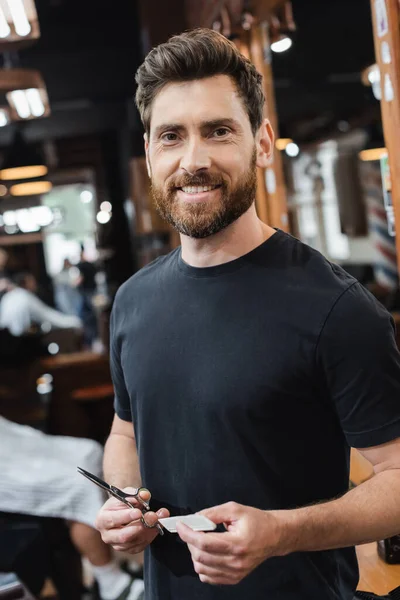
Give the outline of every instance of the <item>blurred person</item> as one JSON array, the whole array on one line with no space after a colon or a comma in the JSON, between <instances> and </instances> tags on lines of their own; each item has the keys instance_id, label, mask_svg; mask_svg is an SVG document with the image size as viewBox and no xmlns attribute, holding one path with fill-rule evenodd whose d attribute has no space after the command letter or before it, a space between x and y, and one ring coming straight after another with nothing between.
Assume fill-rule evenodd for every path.
<instances>
[{"instance_id":1,"label":"blurred person","mask_svg":"<svg viewBox=\"0 0 400 600\"><path fill-rule=\"evenodd\" d=\"M13 284L10 290L2 298L0 304L0 328L7 328L13 335L18 336L23 334L29 332L34 325L41 327L45 322L56 328L72 328L81 329L82 323L78 317L64 314L44 304L35 294L37 290L37 283L35 277L29 273L20 273L13 278Z\"/></svg>"},{"instance_id":2,"label":"blurred person","mask_svg":"<svg viewBox=\"0 0 400 600\"><path fill-rule=\"evenodd\" d=\"M72 265L72 264L68 258L65 258L63 264L63 268L53 279L55 300L56 308L65 314L79 316L80 304L80 295L73 282L73 278L71 275L71 269L78 269Z\"/></svg>"},{"instance_id":3,"label":"blurred person","mask_svg":"<svg viewBox=\"0 0 400 600\"><path fill-rule=\"evenodd\" d=\"M10 290L10 279L9 274L6 267L8 260L8 253L4 249L0 248L0 300L5 293Z\"/></svg>"},{"instance_id":4,"label":"blurred person","mask_svg":"<svg viewBox=\"0 0 400 600\"><path fill-rule=\"evenodd\" d=\"M77 283L77 287L80 295L80 302L79 315L83 323L85 343L88 347L92 347L98 335L97 317L94 307L93 301L96 291L96 276L97 270L94 264L87 260L82 246L80 260L76 266L79 271L79 275Z\"/></svg>"},{"instance_id":5,"label":"blurred person","mask_svg":"<svg viewBox=\"0 0 400 600\"><path fill-rule=\"evenodd\" d=\"M49 435L27 426L14 423L0 416L0 511L34 516L63 518L68 522L71 539L81 555L89 561L93 575L98 584L101 600L139 600L143 594L143 581L135 578L123 571L112 555L111 548L103 543L99 534L94 527L95 517L104 501L104 496L100 488L93 486L76 472L76 466L80 465L91 472L101 475L102 448L97 442L86 439Z\"/></svg>"},{"instance_id":6,"label":"blurred person","mask_svg":"<svg viewBox=\"0 0 400 600\"><path fill-rule=\"evenodd\" d=\"M215 31L201 29L182 34L151 50L137 74L137 103L144 126L146 159L155 204L162 217L179 231L182 246L139 271L119 289L112 310L110 349L116 413L104 456L105 480L121 488L144 485L152 492L151 512L146 515L147 525L155 525L159 517L200 512L222 528L222 532L198 532L177 523L178 535L160 535L142 524L140 510L130 510L113 498L107 501L95 521L105 542L133 553L145 549L146 600L214 600L352 600L359 580L354 545L394 536L400 529L400 355L395 343L393 321L383 307L354 278L313 249L283 231L272 228L258 218L255 205L257 168L268 169L274 154L274 134L265 116L262 77L234 44ZM374 467L375 477L349 491L350 447L356 448Z\"/></svg>"}]
</instances>

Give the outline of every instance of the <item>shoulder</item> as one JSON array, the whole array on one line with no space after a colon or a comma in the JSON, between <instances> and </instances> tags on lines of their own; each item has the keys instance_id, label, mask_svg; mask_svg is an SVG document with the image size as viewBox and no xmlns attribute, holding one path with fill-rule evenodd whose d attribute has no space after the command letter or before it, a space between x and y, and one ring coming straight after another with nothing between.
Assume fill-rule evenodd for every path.
<instances>
[{"instance_id":1,"label":"shoulder","mask_svg":"<svg viewBox=\"0 0 400 600\"><path fill-rule=\"evenodd\" d=\"M17 305L28 303L35 299L35 296L29 291L22 288L15 288L5 294L2 300L2 303L7 304L13 304L11 305L19 304Z\"/></svg>"},{"instance_id":2,"label":"shoulder","mask_svg":"<svg viewBox=\"0 0 400 600\"><path fill-rule=\"evenodd\" d=\"M280 250L281 258L277 257L281 264L279 265L287 286L293 292L297 291L302 295L307 295L314 306L326 314L330 311L339 298L359 282L339 265L331 262L318 251L288 234L284 234L283 243Z\"/></svg>"},{"instance_id":3,"label":"shoulder","mask_svg":"<svg viewBox=\"0 0 400 600\"><path fill-rule=\"evenodd\" d=\"M149 299L150 294L159 288L160 280L169 276L179 250L178 248L167 255L163 255L141 269L126 281L122 285L118 290L114 301L113 308L114 318L116 312L123 313L125 308L130 308L137 305L143 299Z\"/></svg>"}]
</instances>

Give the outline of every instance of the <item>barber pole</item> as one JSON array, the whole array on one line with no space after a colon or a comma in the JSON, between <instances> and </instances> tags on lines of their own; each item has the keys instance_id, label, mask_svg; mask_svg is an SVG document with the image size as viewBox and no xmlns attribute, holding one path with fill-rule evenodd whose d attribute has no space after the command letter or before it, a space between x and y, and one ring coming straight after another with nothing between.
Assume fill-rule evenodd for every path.
<instances>
[{"instance_id":1,"label":"barber pole","mask_svg":"<svg viewBox=\"0 0 400 600\"><path fill-rule=\"evenodd\" d=\"M370 162L362 164L362 177L364 182L364 186L367 209L370 236L376 252L376 258L373 268L376 282L382 287L389 291L395 289L398 285L398 275L395 238L389 234L387 216L384 204L381 175L379 163L373 163Z\"/></svg>"}]
</instances>

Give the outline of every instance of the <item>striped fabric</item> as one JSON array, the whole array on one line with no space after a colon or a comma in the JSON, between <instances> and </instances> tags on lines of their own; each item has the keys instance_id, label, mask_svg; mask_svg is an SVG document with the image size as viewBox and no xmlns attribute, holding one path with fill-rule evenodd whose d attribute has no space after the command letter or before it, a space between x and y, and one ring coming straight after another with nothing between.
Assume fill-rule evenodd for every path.
<instances>
[{"instance_id":1,"label":"striped fabric","mask_svg":"<svg viewBox=\"0 0 400 600\"><path fill-rule=\"evenodd\" d=\"M62 518L85 523L93 527L97 512L105 501L102 491L76 472L76 467L81 466L92 473L101 474L102 448L96 441L62 436L49 436L30 427L15 424L0 416L0 511Z\"/></svg>"},{"instance_id":2,"label":"striped fabric","mask_svg":"<svg viewBox=\"0 0 400 600\"><path fill-rule=\"evenodd\" d=\"M368 221L371 239L376 251L376 260L374 266L375 281L388 290L393 290L397 288L398 284L397 262L395 238L390 235L388 231L388 224L384 204L381 174L379 165L370 162L361 164L361 170L363 179L368 215Z\"/></svg>"}]
</instances>

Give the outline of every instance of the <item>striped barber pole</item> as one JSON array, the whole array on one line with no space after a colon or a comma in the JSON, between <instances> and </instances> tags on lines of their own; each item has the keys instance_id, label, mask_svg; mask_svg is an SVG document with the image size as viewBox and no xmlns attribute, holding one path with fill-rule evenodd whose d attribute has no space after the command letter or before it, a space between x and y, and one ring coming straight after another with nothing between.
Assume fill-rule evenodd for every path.
<instances>
[{"instance_id":1,"label":"striped barber pole","mask_svg":"<svg viewBox=\"0 0 400 600\"><path fill-rule=\"evenodd\" d=\"M363 182L366 201L370 236L376 252L376 259L373 266L376 283L389 291L397 288L399 284L395 238L389 234L387 217L384 202L381 174L379 163L370 162L366 162L361 165L361 173Z\"/></svg>"}]
</instances>

